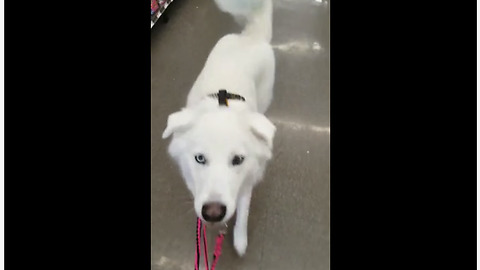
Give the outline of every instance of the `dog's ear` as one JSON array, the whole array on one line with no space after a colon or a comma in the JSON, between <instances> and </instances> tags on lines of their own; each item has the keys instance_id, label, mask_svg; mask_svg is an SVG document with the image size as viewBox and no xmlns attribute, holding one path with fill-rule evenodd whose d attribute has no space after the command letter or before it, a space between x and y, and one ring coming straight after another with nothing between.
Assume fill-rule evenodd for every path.
<instances>
[{"instance_id":1,"label":"dog's ear","mask_svg":"<svg viewBox=\"0 0 480 270\"><path fill-rule=\"evenodd\" d=\"M194 115L192 111L188 109L183 109L180 111L176 112L169 115L167 123L167 126L164 131L162 135L163 139L167 138L171 135L176 132L182 131L188 128L192 125L194 119Z\"/></svg>"},{"instance_id":2,"label":"dog's ear","mask_svg":"<svg viewBox=\"0 0 480 270\"><path fill-rule=\"evenodd\" d=\"M266 143L269 149L272 149L273 145L273 140L276 129L276 128L270 120L262 114L258 113L253 113L250 117L250 125L251 129L255 135Z\"/></svg>"}]
</instances>

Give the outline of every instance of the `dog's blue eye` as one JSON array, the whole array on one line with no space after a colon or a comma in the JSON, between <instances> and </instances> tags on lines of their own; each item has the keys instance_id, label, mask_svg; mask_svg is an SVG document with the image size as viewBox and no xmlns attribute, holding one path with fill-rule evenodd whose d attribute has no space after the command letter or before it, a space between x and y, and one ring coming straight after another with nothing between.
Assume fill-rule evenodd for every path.
<instances>
[{"instance_id":1,"label":"dog's blue eye","mask_svg":"<svg viewBox=\"0 0 480 270\"><path fill-rule=\"evenodd\" d=\"M205 159L204 155L200 154L196 155L195 156L196 163L197 162L201 164L205 164L206 162L206 157Z\"/></svg>"},{"instance_id":2,"label":"dog's blue eye","mask_svg":"<svg viewBox=\"0 0 480 270\"><path fill-rule=\"evenodd\" d=\"M243 164L244 158L243 156L235 155L232 161L232 165L240 165L242 162Z\"/></svg>"}]
</instances>

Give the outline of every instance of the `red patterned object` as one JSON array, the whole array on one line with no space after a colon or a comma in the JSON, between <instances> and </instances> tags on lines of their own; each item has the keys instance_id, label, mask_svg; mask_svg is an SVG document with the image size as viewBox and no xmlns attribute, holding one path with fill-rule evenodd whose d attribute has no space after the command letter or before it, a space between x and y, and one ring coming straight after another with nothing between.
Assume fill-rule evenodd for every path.
<instances>
[{"instance_id":1,"label":"red patterned object","mask_svg":"<svg viewBox=\"0 0 480 270\"><path fill-rule=\"evenodd\" d=\"M173 0L151 0L151 27L153 27L165 10L169 5L169 4L173 2ZM169 19L165 19L165 21L167 20Z\"/></svg>"},{"instance_id":2,"label":"red patterned object","mask_svg":"<svg viewBox=\"0 0 480 270\"><path fill-rule=\"evenodd\" d=\"M158 0L151 0L151 14L153 14L159 9L159 5L157 1Z\"/></svg>"}]
</instances>

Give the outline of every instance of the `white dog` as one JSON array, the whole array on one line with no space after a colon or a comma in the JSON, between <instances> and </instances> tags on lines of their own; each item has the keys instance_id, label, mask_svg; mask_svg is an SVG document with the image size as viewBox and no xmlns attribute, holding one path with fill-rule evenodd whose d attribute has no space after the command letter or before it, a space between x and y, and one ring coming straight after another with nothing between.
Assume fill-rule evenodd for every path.
<instances>
[{"instance_id":1,"label":"white dog","mask_svg":"<svg viewBox=\"0 0 480 270\"><path fill-rule=\"evenodd\" d=\"M162 137L166 138L173 134L173 138L168 149L169 153L179 165L184 179L194 198L194 206L197 216L209 223L228 221L237 209L237 215L234 230L234 246L240 256L245 253L247 245L247 227L250 201L253 187L262 179L267 161L271 159L273 140L276 128L264 115L272 100L273 92L275 61L273 50L270 44L272 32L272 0L215 0L220 9L231 14L237 19L246 19L246 25L241 34L229 34L221 38L211 52L202 70L189 93L186 107L170 115Z\"/></svg>"}]
</instances>

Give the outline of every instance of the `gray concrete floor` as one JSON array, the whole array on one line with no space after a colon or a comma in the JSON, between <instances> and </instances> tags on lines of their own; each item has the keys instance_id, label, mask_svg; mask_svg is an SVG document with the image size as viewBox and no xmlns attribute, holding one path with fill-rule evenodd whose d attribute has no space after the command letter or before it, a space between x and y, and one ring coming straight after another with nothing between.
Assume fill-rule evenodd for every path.
<instances>
[{"instance_id":1,"label":"gray concrete floor","mask_svg":"<svg viewBox=\"0 0 480 270\"><path fill-rule=\"evenodd\" d=\"M274 0L273 43L276 57L276 75L274 100L266 115L277 125L274 149L274 157L270 163L263 182L255 189L252 200L249 223L249 244L244 258L238 258L233 248L231 231L227 236L217 269L267 269L330 269L330 161L330 143L329 38L329 2L309 0ZM209 52L222 35L232 32L238 32L240 28L229 15L221 13L211 0L176 0L168 10L169 21L166 25L159 21L151 31L152 146L152 164L151 259L152 269L193 269L195 238L195 216L190 196L173 161L167 155L166 148L169 141L161 139L168 115L184 106L188 92L201 69ZM208 244L213 244L214 232L210 232ZM210 245L210 253L214 248Z\"/></svg>"}]
</instances>

